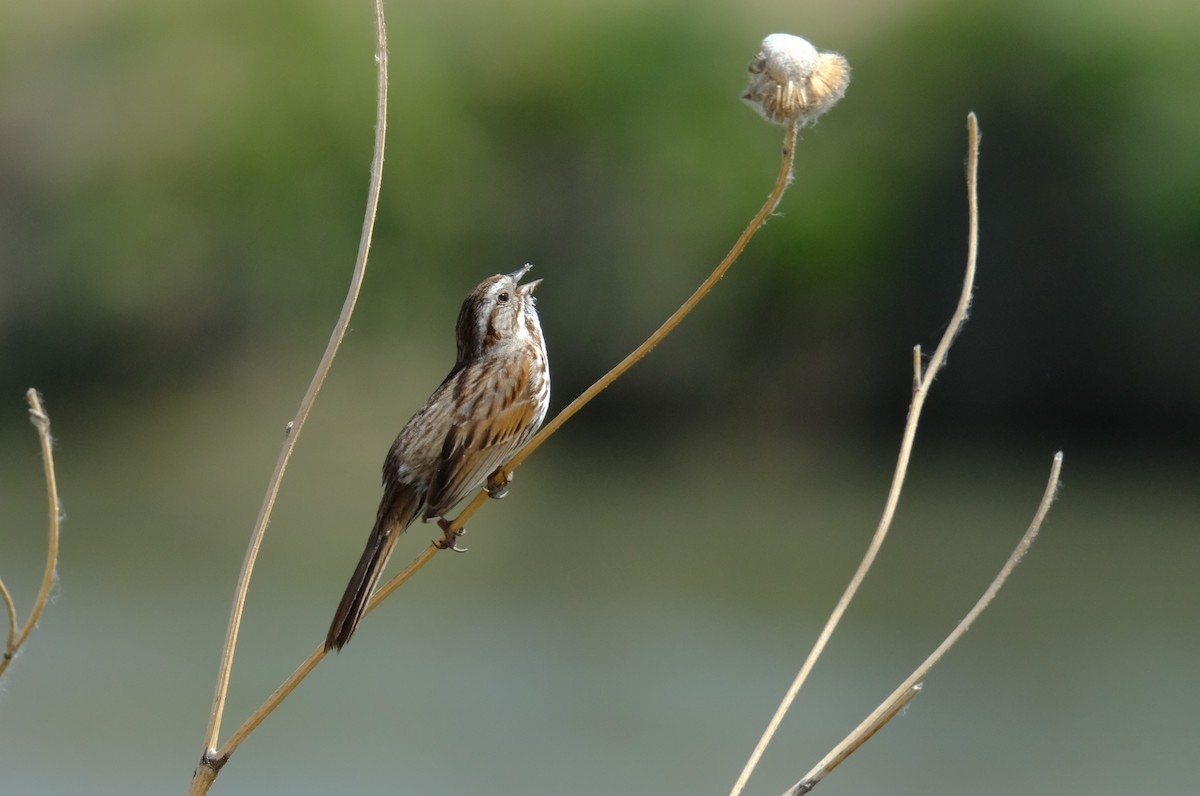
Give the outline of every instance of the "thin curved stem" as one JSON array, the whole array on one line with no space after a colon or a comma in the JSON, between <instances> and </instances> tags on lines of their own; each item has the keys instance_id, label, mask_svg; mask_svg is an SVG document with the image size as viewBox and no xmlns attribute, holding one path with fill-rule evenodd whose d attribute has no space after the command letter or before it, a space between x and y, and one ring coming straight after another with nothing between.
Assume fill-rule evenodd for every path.
<instances>
[{"instance_id":1,"label":"thin curved stem","mask_svg":"<svg viewBox=\"0 0 1200 796\"><path fill-rule=\"evenodd\" d=\"M944 655L967 631L998 593L1034 542L1057 493L1064 454L1060 451L1055 455L1044 493L1029 527L989 586L971 609L936 649L868 717L794 786L784 796L798 796L809 792L818 782L865 742L915 696L920 688L920 682Z\"/></svg>"},{"instance_id":2,"label":"thin curved stem","mask_svg":"<svg viewBox=\"0 0 1200 796\"><path fill-rule=\"evenodd\" d=\"M967 167L967 182L969 225L968 253L961 293L948 327L943 335L914 392L903 434L897 463L881 519L864 556L798 673L781 702L731 791L730 796L737 796L741 793L799 691L808 677L876 558L889 531L904 483L921 414L929 389L944 363L949 349L968 316L975 276L978 238L977 173L980 136L976 116L972 112L968 117L969 141Z\"/></svg>"},{"instance_id":3,"label":"thin curved stem","mask_svg":"<svg viewBox=\"0 0 1200 796\"><path fill-rule=\"evenodd\" d=\"M379 199L385 146L387 94L387 35L382 1L374 2L376 29L377 94L375 136L366 209L354 270L346 298L324 353L294 418L286 427L284 442L257 518L239 576L222 654L210 718L205 738L205 758L210 757L215 751L232 668L234 653L252 571L289 461L299 435L333 362L347 329L364 279Z\"/></svg>"},{"instance_id":4,"label":"thin curved stem","mask_svg":"<svg viewBox=\"0 0 1200 796\"><path fill-rule=\"evenodd\" d=\"M23 627L18 631L15 605L6 587L0 581L0 593L5 604L9 625L3 654L0 658L0 676L4 673L11 661L36 625L48 601L53 584L59 546L60 528L60 510L53 454L53 441L50 429L50 419L44 408L41 395L36 389L30 388L26 394L31 422L37 429L40 443L47 491L49 520L47 557L40 586L29 615Z\"/></svg>"}]
</instances>

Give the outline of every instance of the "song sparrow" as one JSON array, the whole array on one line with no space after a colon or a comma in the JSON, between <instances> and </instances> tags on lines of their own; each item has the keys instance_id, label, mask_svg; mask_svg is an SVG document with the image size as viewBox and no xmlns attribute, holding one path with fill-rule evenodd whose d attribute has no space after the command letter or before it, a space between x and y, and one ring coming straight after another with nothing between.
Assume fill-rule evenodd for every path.
<instances>
[{"instance_id":1,"label":"song sparrow","mask_svg":"<svg viewBox=\"0 0 1200 796\"><path fill-rule=\"evenodd\" d=\"M533 292L541 280L519 285L530 264L510 274L486 278L464 301L457 322L457 358L452 370L423 406L404 426L389 450L383 466L383 495L369 540L329 628L325 649L341 649L352 636L398 537L419 516L426 521L437 518L446 530L445 513L487 479L490 495L502 498L507 484L490 478L535 432L545 417L549 400L548 361ZM436 543L442 547L453 547L453 535L448 534Z\"/></svg>"}]
</instances>

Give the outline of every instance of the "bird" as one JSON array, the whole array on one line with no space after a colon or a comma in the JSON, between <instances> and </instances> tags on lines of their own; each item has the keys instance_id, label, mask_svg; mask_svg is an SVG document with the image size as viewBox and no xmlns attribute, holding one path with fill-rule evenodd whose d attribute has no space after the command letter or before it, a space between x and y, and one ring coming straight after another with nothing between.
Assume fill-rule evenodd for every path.
<instances>
[{"instance_id":1,"label":"bird","mask_svg":"<svg viewBox=\"0 0 1200 796\"><path fill-rule=\"evenodd\" d=\"M333 618L326 637L325 651L340 651L353 635L398 538L419 516L423 521L438 520L446 535L433 544L458 550L444 515L467 495L486 482L491 497L503 497L508 487L501 467L537 432L549 407L550 385L548 358L533 292L542 280L519 284L531 267L530 263L511 273L494 275L482 281L463 302L456 324L457 360L447 376L400 431L385 457L382 476L383 494L367 544Z\"/></svg>"}]
</instances>

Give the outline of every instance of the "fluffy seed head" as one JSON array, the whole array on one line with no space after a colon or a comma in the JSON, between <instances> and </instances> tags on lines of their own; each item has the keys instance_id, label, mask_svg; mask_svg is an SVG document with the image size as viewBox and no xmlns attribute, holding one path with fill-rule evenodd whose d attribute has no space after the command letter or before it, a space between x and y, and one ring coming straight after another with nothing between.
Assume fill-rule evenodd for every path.
<instances>
[{"instance_id":1,"label":"fluffy seed head","mask_svg":"<svg viewBox=\"0 0 1200 796\"><path fill-rule=\"evenodd\" d=\"M763 40L760 53L749 66L750 78L743 100L756 109L764 119L775 124L804 126L812 124L844 96L850 77L849 63L838 53L820 52L805 39L788 34L776 33L768 36Z\"/></svg>"}]
</instances>

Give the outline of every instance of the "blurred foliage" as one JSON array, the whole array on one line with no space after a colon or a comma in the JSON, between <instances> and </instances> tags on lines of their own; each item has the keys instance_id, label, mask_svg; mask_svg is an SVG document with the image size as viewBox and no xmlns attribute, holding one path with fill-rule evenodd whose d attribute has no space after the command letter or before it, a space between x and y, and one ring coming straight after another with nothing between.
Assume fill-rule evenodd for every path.
<instances>
[{"instance_id":1,"label":"blurred foliage","mask_svg":"<svg viewBox=\"0 0 1200 796\"><path fill-rule=\"evenodd\" d=\"M768 425L821 422L845 429L892 429L905 404L909 345L934 343L954 298L965 249L965 204L961 182L965 112L979 112L985 134L982 185L983 231L979 301L956 361L939 427L956 433L1050 426L1081 440L1124 436L1159 443L1196 438L1200 381L1195 317L1200 305L1200 152L1192 141L1200 120L1200 59L1193 36L1200 13L1189 3L1168 3L1154 14L1121 6L937 2L890 13L888 24L846 24L841 39L794 27L824 47L845 51L856 71L848 97L801 145L795 186L771 224L684 332L586 417L598 425L688 423L720 411L751 412ZM0 387L11 392L35 383L50 395L192 382L237 348L319 350L349 278L365 192L373 110L370 18L358 6L317 0L299 4L142 2L74 7L65 22L34 4L9 4L0 15L0 297ZM506 7L392 4L390 149L373 263L355 327L357 335L427 342L448 359L456 302L479 277L531 260L537 266L560 401L575 393L647 334L717 261L767 192L780 137L735 101L764 24L785 27L770 7L586 4L567 8L532 2Z\"/></svg>"}]
</instances>

